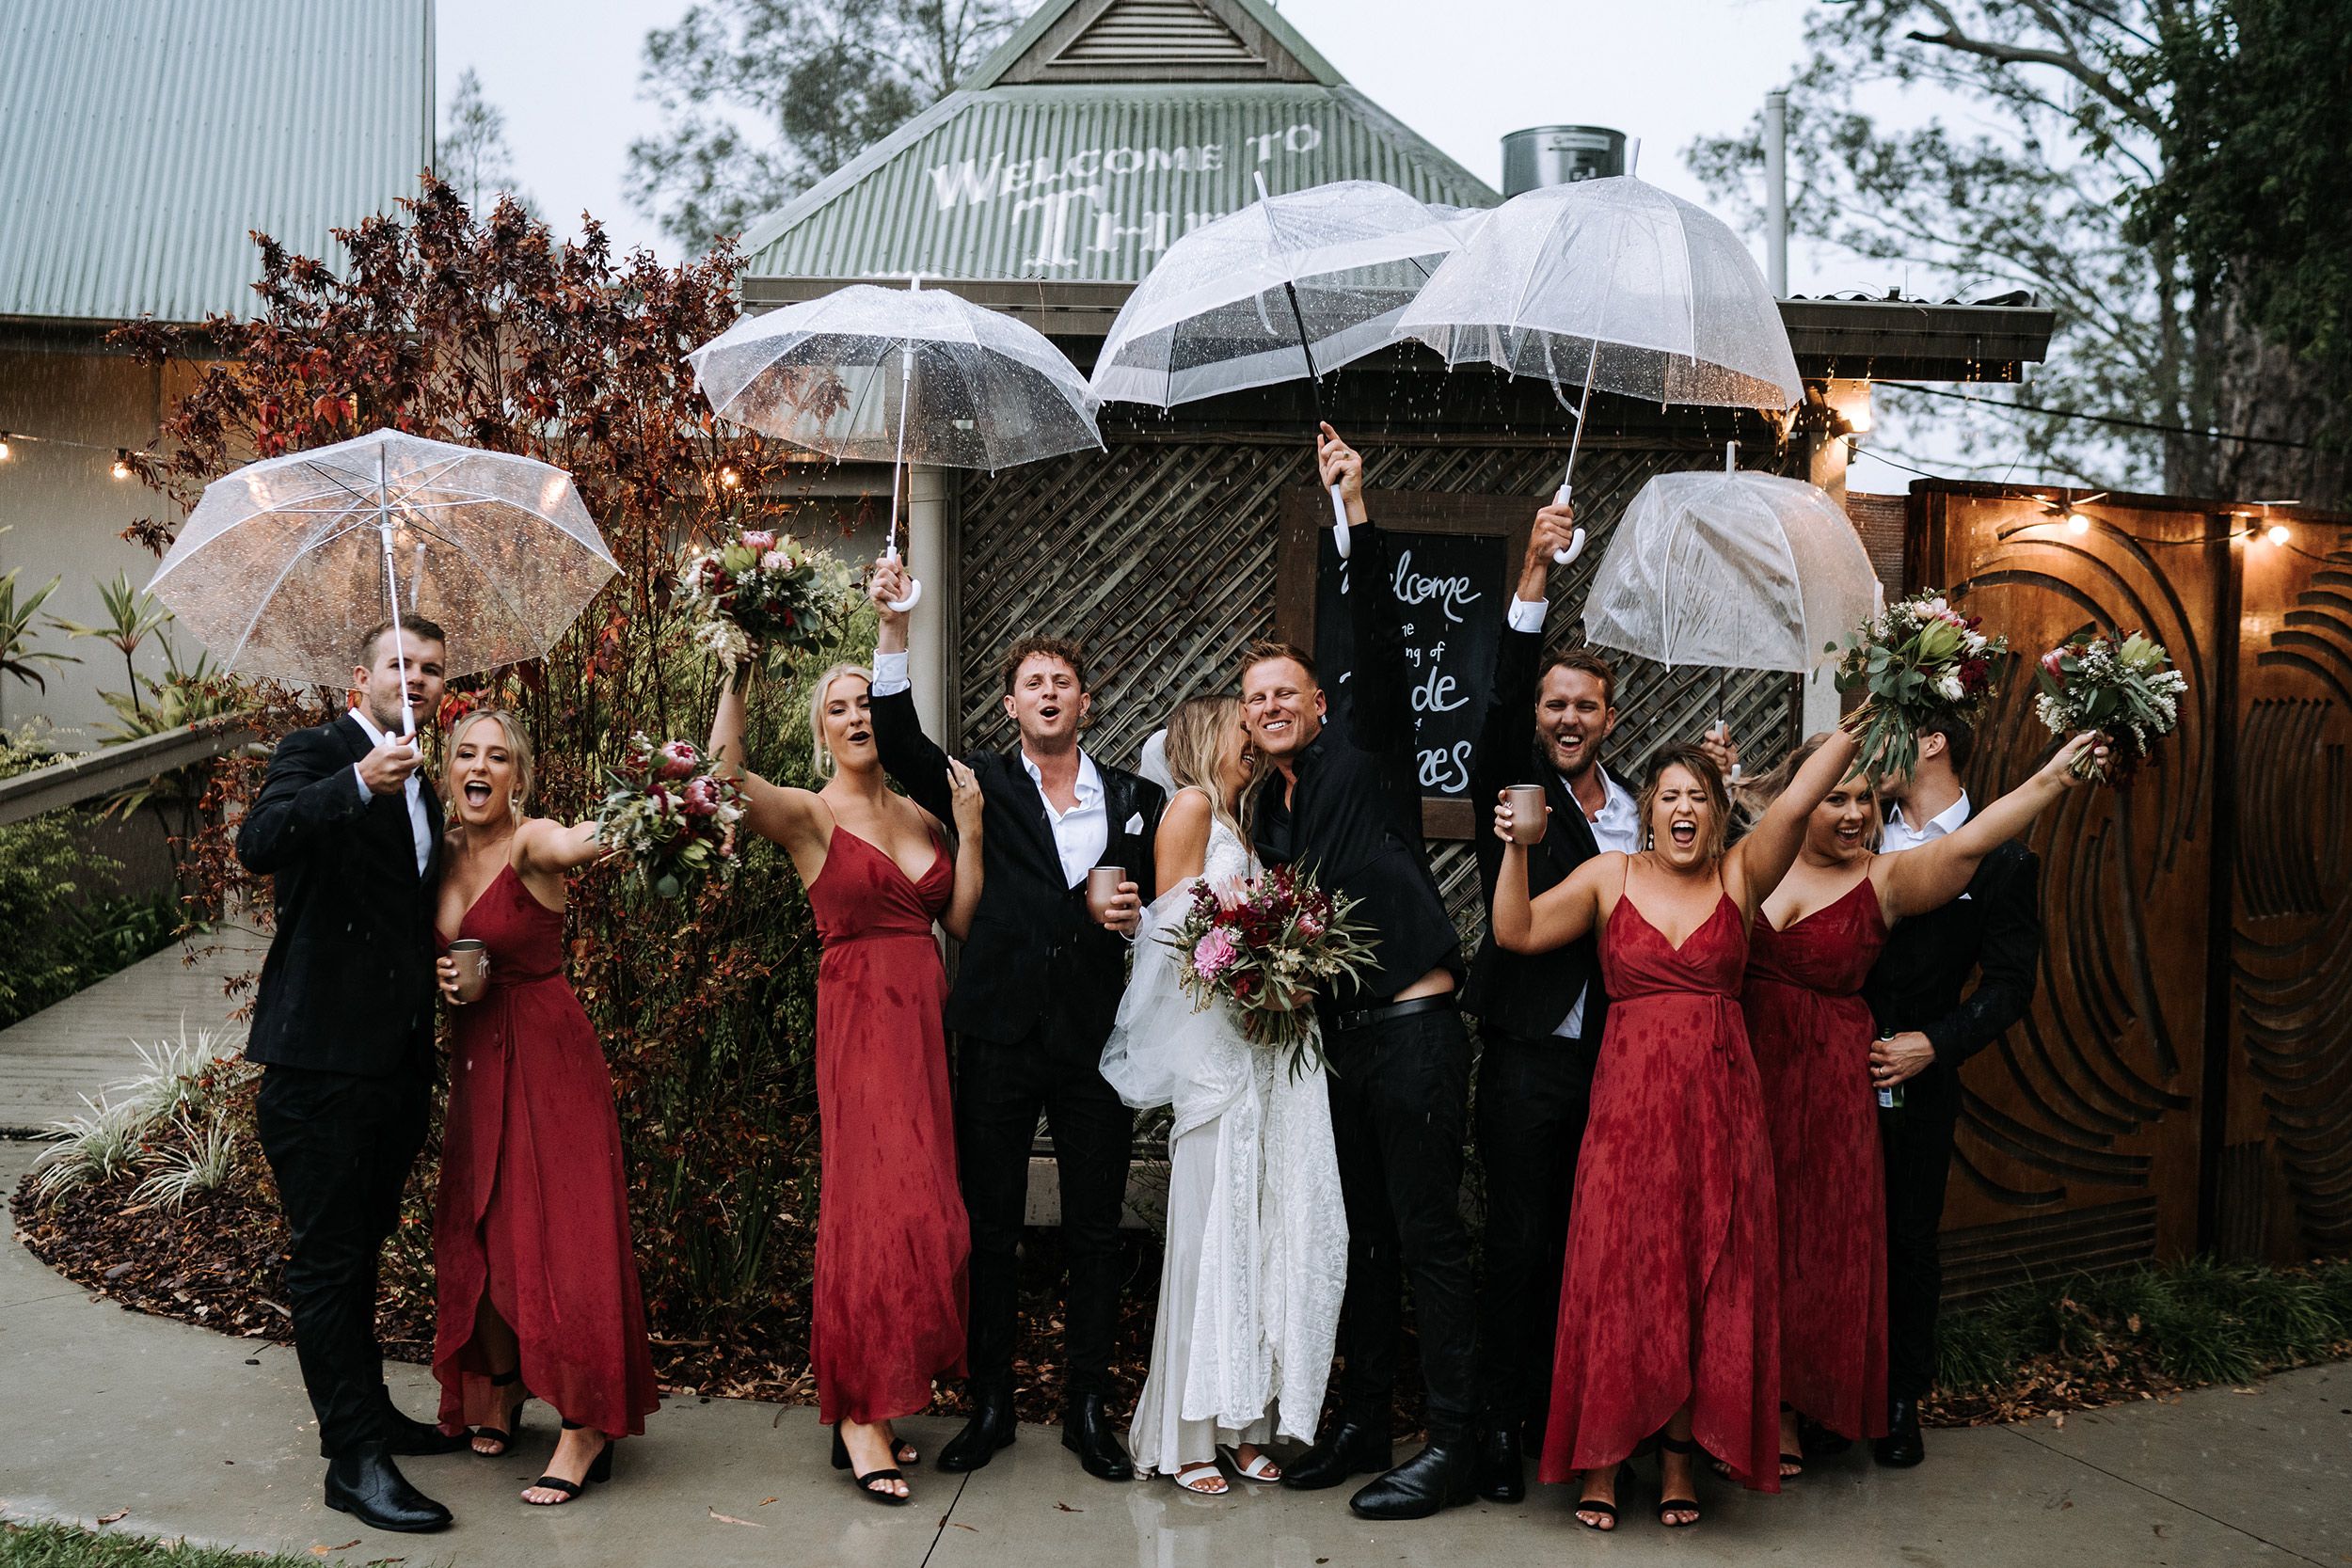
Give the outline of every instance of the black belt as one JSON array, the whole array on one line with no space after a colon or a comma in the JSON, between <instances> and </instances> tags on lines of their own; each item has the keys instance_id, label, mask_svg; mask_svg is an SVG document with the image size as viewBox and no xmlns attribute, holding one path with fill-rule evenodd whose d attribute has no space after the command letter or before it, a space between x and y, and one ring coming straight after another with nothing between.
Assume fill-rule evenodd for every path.
<instances>
[{"instance_id":1,"label":"black belt","mask_svg":"<svg viewBox=\"0 0 2352 1568\"><path fill-rule=\"evenodd\" d=\"M1332 1024L1336 1032L1349 1032L1388 1021L1442 1009L1452 1009L1457 1006L1456 992L1450 991L1350 1011L1338 1012Z\"/></svg>"}]
</instances>

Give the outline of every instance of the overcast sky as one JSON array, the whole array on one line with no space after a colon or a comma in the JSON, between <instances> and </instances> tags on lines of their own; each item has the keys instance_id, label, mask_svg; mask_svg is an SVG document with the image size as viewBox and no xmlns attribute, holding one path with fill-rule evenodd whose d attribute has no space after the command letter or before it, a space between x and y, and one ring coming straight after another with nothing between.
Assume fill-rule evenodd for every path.
<instances>
[{"instance_id":1,"label":"overcast sky","mask_svg":"<svg viewBox=\"0 0 2352 1568\"><path fill-rule=\"evenodd\" d=\"M1281 0L1281 14L1353 84L1483 179L1499 187L1502 135L1523 126L1563 122L1607 125L1643 139L1639 174L1693 200L1704 195L1681 163L1681 150L1696 136L1738 130L1757 111L1764 93L1795 74L1807 0ZM636 90L645 31L675 22L689 0L480 0L437 8L439 98L445 107L464 69L478 71L487 97L505 112L519 181L550 216L594 212L622 245L644 243L674 258L675 252L625 199L626 149L631 138L659 130L659 114ZM1791 290L1807 293L1906 281L1792 246ZM1898 489L1908 477L1873 464L1855 483L1867 488Z\"/></svg>"}]
</instances>

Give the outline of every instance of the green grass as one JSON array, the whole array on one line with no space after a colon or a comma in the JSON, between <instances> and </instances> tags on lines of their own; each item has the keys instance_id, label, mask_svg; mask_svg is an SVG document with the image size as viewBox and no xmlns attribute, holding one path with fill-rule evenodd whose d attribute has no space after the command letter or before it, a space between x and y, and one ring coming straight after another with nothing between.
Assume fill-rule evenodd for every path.
<instances>
[{"instance_id":1,"label":"green grass","mask_svg":"<svg viewBox=\"0 0 2352 1568\"><path fill-rule=\"evenodd\" d=\"M2001 1387L2036 1361L2066 1361L2108 1373L2152 1372L2184 1386L2240 1382L2269 1371L2326 1358L2352 1338L2352 1261L2285 1270L2200 1258L2173 1265L2140 1267L2014 1287L1945 1317L1939 1335L1938 1386L1949 1393L1967 1393Z\"/></svg>"},{"instance_id":2,"label":"green grass","mask_svg":"<svg viewBox=\"0 0 2352 1568\"><path fill-rule=\"evenodd\" d=\"M209 1547L61 1525L0 1522L0 1568L317 1568L318 1558L245 1552L230 1548Z\"/></svg>"}]
</instances>

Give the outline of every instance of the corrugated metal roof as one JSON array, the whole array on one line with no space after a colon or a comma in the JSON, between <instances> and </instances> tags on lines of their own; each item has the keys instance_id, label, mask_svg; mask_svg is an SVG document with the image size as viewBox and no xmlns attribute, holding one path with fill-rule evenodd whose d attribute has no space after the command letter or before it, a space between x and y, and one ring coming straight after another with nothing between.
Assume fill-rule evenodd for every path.
<instances>
[{"instance_id":1,"label":"corrugated metal roof","mask_svg":"<svg viewBox=\"0 0 2352 1568\"><path fill-rule=\"evenodd\" d=\"M247 231L258 230L304 253L341 259L327 233L389 207L433 161L433 0L8 0L0 29L0 316L117 322L142 314L192 323L213 312L253 313L257 254Z\"/></svg>"},{"instance_id":2,"label":"corrugated metal roof","mask_svg":"<svg viewBox=\"0 0 2352 1568\"><path fill-rule=\"evenodd\" d=\"M878 277L915 271L945 277L1136 282L1173 238L1255 199L1252 174L1263 172L1277 192L1346 179L1385 180L1428 201L1488 206L1497 195L1349 87L1218 85L1010 87L951 95L745 237L746 276Z\"/></svg>"}]
</instances>

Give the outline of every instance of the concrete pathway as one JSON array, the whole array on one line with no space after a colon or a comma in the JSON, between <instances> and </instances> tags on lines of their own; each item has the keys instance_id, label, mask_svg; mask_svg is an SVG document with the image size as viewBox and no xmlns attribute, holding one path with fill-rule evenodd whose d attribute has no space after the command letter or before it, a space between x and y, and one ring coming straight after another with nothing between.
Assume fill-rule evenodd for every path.
<instances>
[{"instance_id":1,"label":"concrete pathway","mask_svg":"<svg viewBox=\"0 0 2352 1568\"><path fill-rule=\"evenodd\" d=\"M855 1564L860 1568L1057 1568L1135 1562L1142 1568L1293 1568L1392 1562L1440 1568L1532 1568L1602 1552L1622 1562L1959 1565L2325 1565L2352 1562L2352 1367L2315 1368L2258 1385L2014 1427L1930 1433L1931 1463L1907 1475L1878 1471L1859 1452L1821 1466L1776 1498L1702 1481L1707 1518L1695 1530L1667 1532L1637 1507L1605 1543L1576 1527L1566 1489L1543 1488L1518 1509L1479 1504L1419 1524L1374 1528L1350 1516L1342 1492L1302 1495L1252 1487L1223 1499L1189 1498L1164 1481L1115 1486L1084 1477L1049 1430L1030 1428L985 1471L964 1479L915 1468L916 1503L892 1510L864 1502L830 1466L814 1409L691 1399L667 1405L618 1456L615 1481L558 1510L529 1509L515 1497L552 1448L553 1418L533 1404L517 1455L491 1462L461 1454L407 1462L410 1478L456 1511L456 1527L430 1539L373 1533L322 1506L313 1432L292 1352L129 1312L61 1280L12 1242L0 1249L0 1511L16 1517L119 1522L119 1529L299 1553L345 1563L628 1565ZM413 1413L433 1409L432 1383L422 1368L391 1368L394 1395ZM0 1142L0 1180L12 1185L39 1146ZM933 1453L949 1424L917 1419L906 1434ZM1630 1500L1655 1500L1647 1470Z\"/></svg>"},{"instance_id":2,"label":"concrete pathway","mask_svg":"<svg viewBox=\"0 0 2352 1568\"><path fill-rule=\"evenodd\" d=\"M236 1050L245 1038L245 1025L229 1022L246 998L230 999L223 990L228 977L258 970L267 942L248 930L226 929L192 947L175 944L0 1032L0 1135L31 1134L83 1109L81 1099L140 1070L135 1047L180 1037L183 1024L190 1038L200 1028L212 1028L225 1052Z\"/></svg>"}]
</instances>

